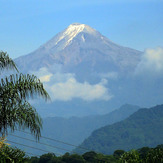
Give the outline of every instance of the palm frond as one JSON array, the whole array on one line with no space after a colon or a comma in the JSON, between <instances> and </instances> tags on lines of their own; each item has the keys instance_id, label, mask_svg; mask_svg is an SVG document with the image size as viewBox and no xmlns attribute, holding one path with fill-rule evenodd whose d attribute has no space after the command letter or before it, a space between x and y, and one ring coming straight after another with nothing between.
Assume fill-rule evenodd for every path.
<instances>
[{"instance_id":1,"label":"palm frond","mask_svg":"<svg viewBox=\"0 0 163 163\"><path fill-rule=\"evenodd\" d=\"M14 62L9 56L7 53L8 52L5 52L1 51L0 54L0 68L1 70L6 69L15 69L18 73L18 70Z\"/></svg>"},{"instance_id":2,"label":"palm frond","mask_svg":"<svg viewBox=\"0 0 163 163\"><path fill-rule=\"evenodd\" d=\"M1 79L0 88L0 99L6 97L6 98L12 95L11 99L12 97L17 98L18 95L19 97L19 98L24 100L30 97L37 96L43 97L46 100L50 100L50 97L47 92L44 88L42 83L41 82L35 75L31 75L27 74L28 75L21 74L18 74L14 75L10 75L10 76L3 79Z\"/></svg>"},{"instance_id":3,"label":"palm frond","mask_svg":"<svg viewBox=\"0 0 163 163\"><path fill-rule=\"evenodd\" d=\"M30 130L36 137L38 139L40 135L41 123L41 119L38 115L36 111L26 100L30 97L36 96L40 96L47 100L51 98L49 96L48 94L44 88L42 83L40 81L36 76L27 74L28 75L21 74L17 74L15 75L11 75L8 77L1 79L0 86L0 132L5 133L7 133L8 128L10 128L13 132L17 126L24 128L29 128Z\"/></svg>"},{"instance_id":4,"label":"palm frond","mask_svg":"<svg viewBox=\"0 0 163 163\"><path fill-rule=\"evenodd\" d=\"M39 138L41 135L42 121L40 117L36 111L36 109L31 106L27 101L22 101L24 102L17 103L16 105L12 105L12 109L10 104L4 107L4 106L0 104L0 120L1 118L0 125L0 132L4 133L2 134L6 134L8 133L7 129L10 128L12 132L13 131L16 129L22 129L24 130L26 128L30 129L31 133L34 135L35 135L36 139L40 139Z\"/></svg>"}]
</instances>

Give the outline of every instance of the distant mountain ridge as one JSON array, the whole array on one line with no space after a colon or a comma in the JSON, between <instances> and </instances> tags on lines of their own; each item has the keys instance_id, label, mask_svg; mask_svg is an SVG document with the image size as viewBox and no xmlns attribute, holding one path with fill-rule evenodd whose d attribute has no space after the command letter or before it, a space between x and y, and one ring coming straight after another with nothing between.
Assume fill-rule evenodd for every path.
<instances>
[{"instance_id":1,"label":"distant mountain ridge","mask_svg":"<svg viewBox=\"0 0 163 163\"><path fill-rule=\"evenodd\" d=\"M43 132L44 134L48 133L52 133L49 135L52 135L57 138L63 140L67 142L71 142L72 144L76 144L76 145L83 141L84 139L90 135L92 131L108 124L112 124L116 122L120 121L126 118L132 114L133 113L137 111L140 107L132 105L127 104L120 107L120 108L113 111L107 114L103 115L98 115L82 117L73 117L69 118L55 117L44 118L44 124L43 128L44 128ZM55 128L55 130L52 130L52 128Z\"/></svg>"},{"instance_id":2,"label":"distant mountain ridge","mask_svg":"<svg viewBox=\"0 0 163 163\"><path fill-rule=\"evenodd\" d=\"M99 129L94 131L80 146L80 147L89 149L97 151L106 154L111 154L117 149L129 150L134 149L140 148L144 146L154 147L155 146L163 143L163 105L159 105L148 109L140 109L136 112L126 119L120 122L118 122L112 125L108 125ZM80 153L85 152L78 148L74 151Z\"/></svg>"},{"instance_id":3,"label":"distant mountain ridge","mask_svg":"<svg viewBox=\"0 0 163 163\"><path fill-rule=\"evenodd\" d=\"M73 117L69 118L55 117L44 118L43 121L43 125L42 136L45 136L50 138L55 139L72 144L78 146L84 139L90 135L92 131L108 124L112 124L116 122L120 121L126 118L139 109L139 108L140 107L127 104L114 111L105 115L90 116L84 117ZM67 149L67 151L70 150L70 151L75 148L74 146L70 146L52 141L43 139L41 137L40 142L41 142L52 145ZM44 145L37 144L32 142L31 146L35 146L40 148L43 149L51 151L56 151L56 153L65 153L65 151L63 150L58 149L54 149ZM19 136L28 138L33 139L30 135L24 134L20 132L16 132L15 135L19 135ZM19 141L20 142L24 140L18 139L16 139L18 138L9 136L7 140L13 140L17 142ZM24 141L23 143L30 145L31 142L27 141ZM36 150L33 150L33 153L37 152L37 154L41 154L42 153ZM20 148L25 149L21 147L20 145ZM28 150L27 148L27 152L29 152Z\"/></svg>"}]
</instances>

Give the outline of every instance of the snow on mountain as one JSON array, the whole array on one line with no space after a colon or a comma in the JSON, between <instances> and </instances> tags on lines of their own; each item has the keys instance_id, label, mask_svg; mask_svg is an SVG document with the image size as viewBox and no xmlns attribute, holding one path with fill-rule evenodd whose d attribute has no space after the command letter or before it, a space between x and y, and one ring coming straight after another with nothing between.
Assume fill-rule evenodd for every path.
<instances>
[{"instance_id":1,"label":"snow on mountain","mask_svg":"<svg viewBox=\"0 0 163 163\"><path fill-rule=\"evenodd\" d=\"M56 48L57 50L57 51L65 49L79 33L86 33L96 36L98 35L98 32L92 28L87 25L83 24L75 23L70 25L69 25L66 29L58 34L45 44L41 47L48 49L46 50L50 50ZM85 40L84 35L82 35L83 43Z\"/></svg>"},{"instance_id":2,"label":"snow on mountain","mask_svg":"<svg viewBox=\"0 0 163 163\"><path fill-rule=\"evenodd\" d=\"M94 35L98 34L97 33L95 30L84 24L80 24L76 23L75 24L71 24L62 34L58 40L55 44L56 45L63 39L67 40L66 41L65 46L62 48L64 48L68 45L70 44L74 37L75 37L81 32L88 33ZM85 39L83 35L82 36L83 42L85 42Z\"/></svg>"},{"instance_id":3,"label":"snow on mountain","mask_svg":"<svg viewBox=\"0 0 163 163\"><path fill-rule=\"evenodd\" d=\"M54 64L61 65L63 71L72 71L77 65L77 69L88 66L89 71L91 68L93 72L99 71L101 64L102 66L103 64L104 70L100 70L107 72L108 70L113 71L127 71L133 69L138 64L140 57L141 52L128 48L120 46L116 44L111 41L94 29L89 26L84 24L74 23L69 26L66 29L55 36L49 41L33 52L25 56L20 57L15 60L18 65L23 71L27 72L31 71L35 71L42 67L46 67L51 69L53 69L49 67L54 67Z\"/></svg>"}]
</instances>

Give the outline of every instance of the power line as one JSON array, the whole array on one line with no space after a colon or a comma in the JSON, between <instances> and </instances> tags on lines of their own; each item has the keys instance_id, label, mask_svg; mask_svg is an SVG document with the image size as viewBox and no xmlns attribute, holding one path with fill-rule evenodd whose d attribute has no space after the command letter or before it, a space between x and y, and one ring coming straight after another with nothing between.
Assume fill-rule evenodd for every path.
<instances>
[{"instance_id":1,"label":"power line","mask_svg":"<svg viewBox=\"0 0 163 163\"><path fill-rule=\"evenodd\" d=\"M41 138L48 139L52 141L53 141L67 145L75 147L86 150L87 151L92 151L89 149L85 148L72 144L62 141L52 138L44 137L46 136L41 136ZM33 135L31 133L24 131L20 130L16 130L27 134Z\"/></svg>"},{"instance_id":2,"label":"power line","mask_svg":"<svg viewBox=\"0 0 163 163\"><path fill-rule=\"evenodd\" d=\"M63 150L67 152L72 152L70 150L63 148L62 148L55 146L44 143L38 142L37 143L47 146L52 147L58 149ZM16 135L10 134L12 136L20 138L26 140L31 141L36 143L37 142L31 139L21 137Z\"/></svg>"},{"instance_id":3,"label":"power line","mask_svg":"<svg viewBox=\"0 0 163 163\"><path fill-rule=\"evenodd\" d=\"M45 152L52 153L51 151L44 150L39 148L26 145L19 143L8 140L8 142L9 142L20 145L30 148L31 148ZM40 155L36 155L32 153L26 152L27 153L34 156L38 156ZM104 160L98 159L96 157L96 160L100 161L105 162ZM60 156L62 156L62 154L57 153L53 153ZM32 139L32 141L33 141L33 140Z\"/></svg>"},{"instance_id":4,"label":"power line","mask_svg":"<svg viewBox=\"0 0 163 163\"><path fill-rule=\"evenodd\" d=\"M13 143L24 146L31 148L37 149L39 150L46 151L38 148L37 148L26 145L18 143L11 141L7 140L12 143ZM28 152L24 152L31 155L41 157L39 155L35 155L35 154ZM96 158L96 160L101 161L105 163L106 161ZM61 156L63 155L59 154L57 155ZM58 153L53 153L56 154Z\"/></svg>"},{"instance_id":5,"label":"power line","mask_svg":"<svg viewBox=\"0 0 163 163\"><path fill-rule=\"evenodd\" d=\"M52 153L51 151L44 150L39 148L27 145L26 145L19 143L8 140L8 142L9 142L20 145L30 148L31 148L45 152ZM62 154L56 153L54 154L60 155Z\"/></svg>"}]
</instances>

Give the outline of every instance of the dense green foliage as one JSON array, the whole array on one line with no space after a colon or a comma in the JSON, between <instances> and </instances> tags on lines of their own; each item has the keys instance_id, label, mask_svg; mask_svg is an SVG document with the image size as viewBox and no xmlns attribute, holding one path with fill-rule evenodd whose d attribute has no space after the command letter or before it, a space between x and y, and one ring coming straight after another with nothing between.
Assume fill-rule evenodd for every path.
<instances>
[{"instance_id":1,"label":"dense green foliage","mask_svg":"<svg viewBox=\"0 0 163 163\"><path fill-rule=\"evenodd\" d=\"M31 163L102 163L111 162L113 163L117 161L117 159L112 156L100 154L96 153L92 151L90 152L88 152L82 155L75 154L71 154L67 153L62 156L58 157L57 157L53 154L51 153L45 154L39 157L31 157L28 162Z\"/></svg>"},{"instance_id":2,"label":"dense green foliage","mask_svg":"<svg viewBox=\"0 0 163 163\"><path fill-rule=\"evenodd\" d=\"M144 147L137 150L133 150L126 152L122 150L116 150L113 155L106 155L97 153L93 151L87 152L82 155L75 154L71 154L67 153L62 156L57 157L56 155L52 153L44 154L39 157L32 157L26 162L31 163L163 163L163 145L161 145L154 148L152 148Z\"/></svg>"},{"instance_id":3,"label":"dense green foliage","mask_svg":"<svg viewBox=\"0 0 163 163\"><path fill-rule=\"evenodd\" d=\"M155 148L144 147L137 150L133 150L126 152L122 150L116 150L113 155L106 155L94 152L94 151L87 152L82 155L75 154L71 154L67 153L62 156L56 156L55 154L51 153L44 154L38 157L36 156L28 157L25 153L25 152L20 150L20 149L15 148L5 145L4 147L0 149L0 162L3 163L139 163L163 163L163 145L159 145Z\"/></svg>"},{"instance_id":4,"label":"dense green foliage","mask_svg":"<svg viewBox=\"0 0 163 163\"><path fill-rule=\"evenodd\" d=\"M47 93L39 79L36 76L27 74L28 75L26 75L19 73L13 60L9 57L7 53L3 52L0 52L0 62L1 76L2 74L0 81L0 133L5 134L7 134L9 128L13 132L17 127L22 128L29 128L31 132L32 133L37 137L35 138L39 138L40 134L40 130L42 126L42 122L41 119L34 108L33 108L27 100L30 97L36 96L40 96L46 99L50 98L49 97L48 93ZM3 70L5 70L6 69L12 69L17 71L17 74L12 74L8 76L6 76L6 71L3 75Z\"/></svg>"},{"instance_id":5,"label":"dense green foliage","mask_svg":"<svg viewBox=\"0 0 163 163\"><path fill-rule=\"evenodd\" d=\"M0 149L0 162L3 163L19 163L26 162L27 158L28 158L25 153L25 152L17 148L11 147L6 145L1 148Z\"/></svg>"},{"instance_id":6,"label":"dense green foliage","mask_svg":"<svg viewBox=\"0 0 163 163\"><path fill-rule=\"evenodd\" d=\"M128 118L127 119L112 125L109 125L99 129L93 132L91 136L82 143L80 147L81 147L96 151L106 154L111 154L117 149L121 149L128 150L140 148L140 147L145 146L153 147L159 144L163 143L163 105L158 105L158 106L148 109L141 109L136 112L133 114ZM75 150L75 152L79 153L83 153L86 151L84 151L80 148L79 148Z\"/></svg>"}]
</instances>

